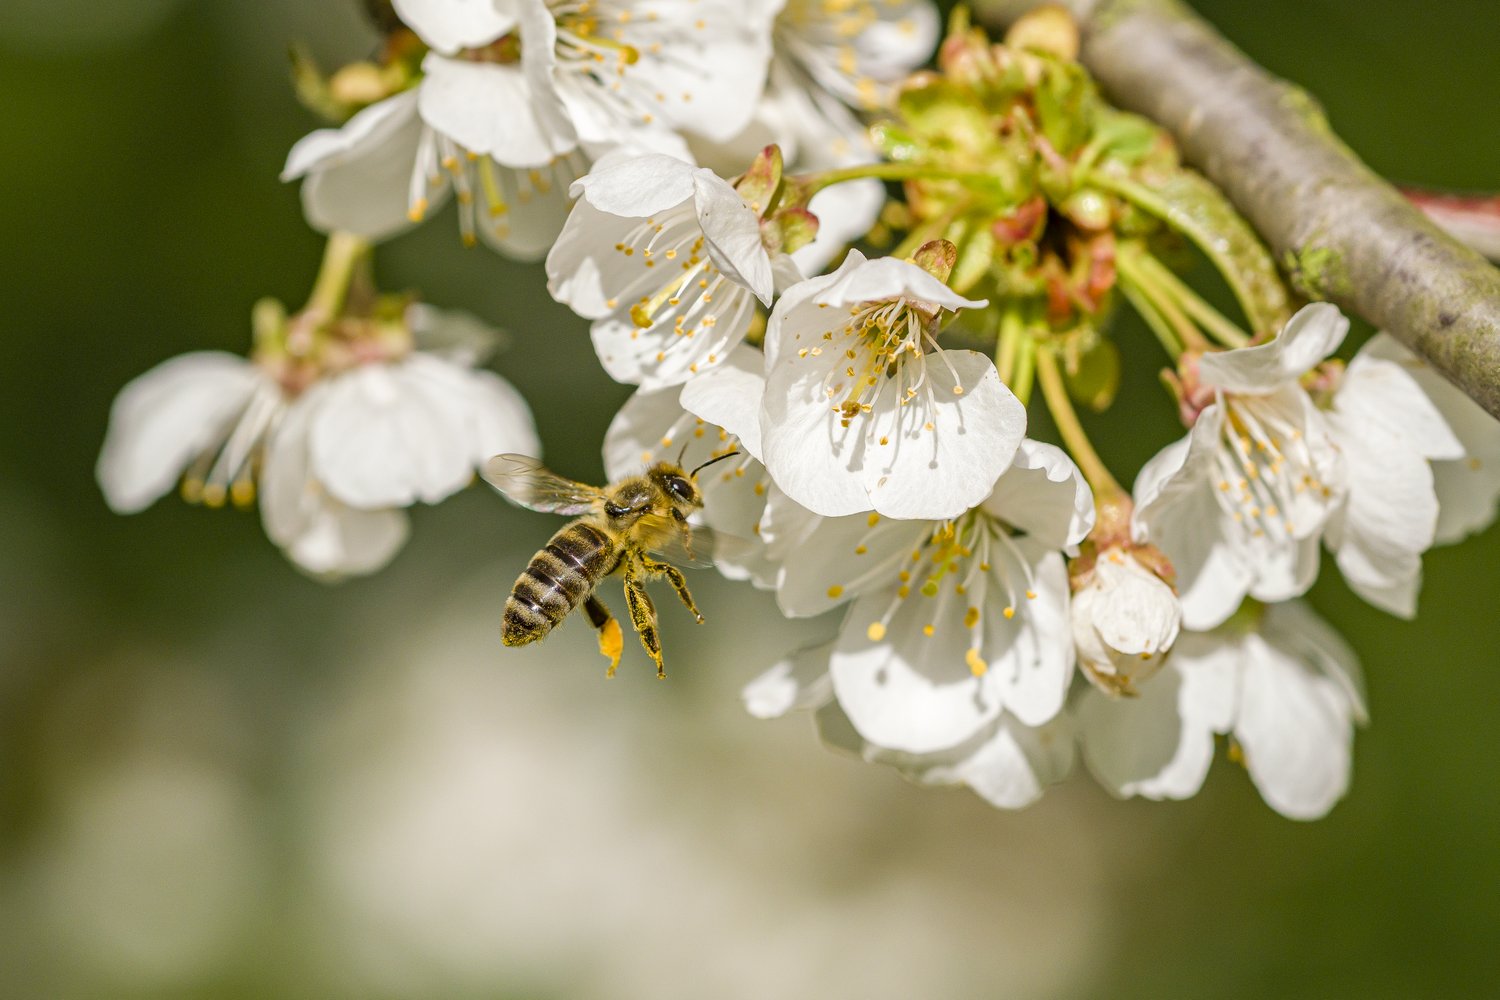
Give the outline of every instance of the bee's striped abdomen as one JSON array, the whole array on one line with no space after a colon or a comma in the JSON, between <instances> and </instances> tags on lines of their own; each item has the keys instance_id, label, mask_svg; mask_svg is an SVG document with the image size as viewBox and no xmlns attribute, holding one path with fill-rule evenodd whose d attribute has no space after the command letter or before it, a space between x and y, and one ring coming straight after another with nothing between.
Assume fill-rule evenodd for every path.
<instances>
[{"instance_id":1,"label":"bee's striped abdomen","mask_svg":"<svg viewBox=\"0 0 1500 1000\"><path fill-rule=\"evenodd\" d=\"M612 538L585 520L570 523L557 532L543 549L538 551L517 581L505 604L501 641L508 646L524 645L541 638L557 625L593 591L599 580L613 569L618 559L618 551Z\"/></svg>"}]
</instances>

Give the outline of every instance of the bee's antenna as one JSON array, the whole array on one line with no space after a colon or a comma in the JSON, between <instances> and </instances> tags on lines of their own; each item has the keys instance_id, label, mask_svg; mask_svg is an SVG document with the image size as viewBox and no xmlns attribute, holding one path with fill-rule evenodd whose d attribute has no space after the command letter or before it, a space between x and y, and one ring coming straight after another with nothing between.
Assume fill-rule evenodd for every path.
<instances>
[{"instance_id":1,"label":"bee's antenna","mask_svg":"<svg viewBox=\"0 0 1500 1000\"><path fill-rule=\"evenodd\" d=\"M690 477L696 477L699 471L716 463L740 454L739 450L733 450L724 454L713 457L701 464L689 473Z\"/></svg>"},{"instance_id":2,"label":"bee's antenna","mask_svg":"<svg viewBox=\"0 0 1500 1000\"><path fill-rule=\"evenodd\" d=\"M689 440L684 442L682 449L680 451L675 463L678 467L682 467L682 461L684 457L692 438L689 438Z\"/></svg>"}]
</instances>

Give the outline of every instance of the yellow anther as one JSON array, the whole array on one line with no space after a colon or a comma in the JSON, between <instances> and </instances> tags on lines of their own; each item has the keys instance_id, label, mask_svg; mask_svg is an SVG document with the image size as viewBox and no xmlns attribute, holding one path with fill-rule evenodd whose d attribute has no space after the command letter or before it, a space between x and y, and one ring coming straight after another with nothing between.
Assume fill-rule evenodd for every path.
<instances>
[{"instance_id":1,"label":"yellow anther","mask_svg":"<svg viewBox=\"0 0 1500 1000\"><path fill-rule=\"evenodd\" d=\"M870 641L877 642L881 641L885 637L886 631L886 626L882 623L877 621L870 624L867 629L867 636Z\"/></svg>"},{"instance_id":2,"label":"yellow anther","mask_svg":"<svg viewBox=\"0 0 1500 1000\"><path fill-rule=\"evenodd\" d=\"M977 648L970 648L965 655L965 661L974 676L978 677L983 675L987 672L988 666L987 664L981 657Z\"/></svg>"},{"instance_id":3,"label":"yellow anther","mask_svg":"<svg viewBox=\"0 0 1500 1000\"><path fill-rule=\"evenodd\" d=\"M980 612L978 607L970 606L965 613L964 624L965 628L973 628L978 622L980 618Z\"/></svg>"},{"instance_id":4,"label":"yellow anther","mask_svg":"<svg viewBox=\"0 0 1500 1000\"><path fill-rule=\"evenodd\" d=\"M839 585L833 585L828 588L827 592L827 596L832 599L837 599L843 594L843 587Z\"/></svg>"},{"instance_id":5,"label":"yellow anther","mask_svg":"<svg viewBox=\"0 0 1500 1000\"><path fill-rule=\"evenodd\" d=\"M922 630L924 636L929 637L933 636L935 631L933 624L925 624Z\"/></svg>"},{"instance_id":6,"label":"yellow anther","mask_svg":"<svg viewBox=\"0 0 1500 1000\"><path fill-rule=\"evenodd\" d=\"M1012 606L1008 606L1003 609L1003 614L1006 619L1013 619L1016 612L1015 608Z\"/></svg>"}]
</instances>

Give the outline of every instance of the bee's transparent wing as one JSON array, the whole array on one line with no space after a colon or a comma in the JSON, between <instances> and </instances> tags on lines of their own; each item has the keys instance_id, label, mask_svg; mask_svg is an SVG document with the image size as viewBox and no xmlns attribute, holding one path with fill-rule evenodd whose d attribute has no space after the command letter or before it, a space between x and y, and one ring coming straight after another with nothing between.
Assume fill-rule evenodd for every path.
<instances>
[{"instance_id":1,"label":"bee's transparent wing","mask_svg":"<svg viewBox=\"0 0 1500 1000\"><path fill-rule=\"evenodd\" d=\"M669 540L651 550L652 557L684 568L712 568L715 564L713 558L715 539L711 529L701 524L690 523L685 527L667 514L643 514L642 521L653 520L660 522L663 535L668 535Z\"/></svg>"},{"instance_id":2,"label":"bee's transparent wing","mask_svg":"<svg viewBox=\"0 0 1500 1000\"><path fill-rule=\"evenodd\" d=\"M482 470L483 478L514 504L537 511L572 516L583 514L594 510L603 496L603 491L596 487L571 480L551 472L537 459L519 454L502 454L489 458Z\"/></svg>"}]
</instances>

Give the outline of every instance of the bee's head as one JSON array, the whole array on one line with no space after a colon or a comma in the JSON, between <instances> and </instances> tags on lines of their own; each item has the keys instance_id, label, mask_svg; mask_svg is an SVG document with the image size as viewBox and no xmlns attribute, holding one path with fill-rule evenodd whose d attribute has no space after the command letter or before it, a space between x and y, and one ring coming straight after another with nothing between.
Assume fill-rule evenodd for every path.
<instances>
[{"instance_id":1,"label":"bee's head","mask_svg":"<svg viewBox=\"0 0 1500 1000\"><path fill-rule=\"evenodd\" d=\"M710 459L688 473L679 463L665 462L659 463L648 470L647 477L661 489L683 516L703 507L703 499L696 480L697 473L709 465L739 453L731 452Z\"/></svg>"}]
</instances>

